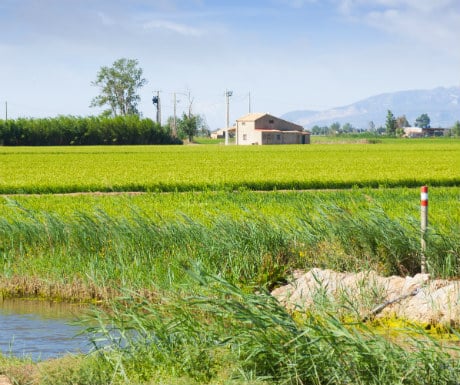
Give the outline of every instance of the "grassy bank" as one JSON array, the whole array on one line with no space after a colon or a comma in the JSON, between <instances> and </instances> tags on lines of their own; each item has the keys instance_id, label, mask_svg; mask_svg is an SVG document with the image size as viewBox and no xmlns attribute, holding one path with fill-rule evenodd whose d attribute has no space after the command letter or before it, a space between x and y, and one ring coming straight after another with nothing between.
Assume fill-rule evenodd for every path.
<instances>
[{"instance_id":1,"label":"grassy bank","mask_svg":"<svg viewBox=\"0 0 460 385\"><path fill-rule=\"evenodd\" d=\"M0 356L0 368L19 384L132 384L201 384L254 385L289 384L296 385L313 384L420 385L456 385L460 379L459 348L451 343L441 343L420 329L411 326L398 332L398 338L389 339L360 323L348 323L338 319L326 311L303 313L289 313L262 289L255 292L244 290L217 276L196 272L189 275L195 283L192 287L158 292L162 295L154 302L141 295L126 290L107 310L98 309L88 317L93 326L87 329L94 336L95 352L86 356L78 356L35 364L26 361L8 360Z\"/></svg>"}]
</instances>

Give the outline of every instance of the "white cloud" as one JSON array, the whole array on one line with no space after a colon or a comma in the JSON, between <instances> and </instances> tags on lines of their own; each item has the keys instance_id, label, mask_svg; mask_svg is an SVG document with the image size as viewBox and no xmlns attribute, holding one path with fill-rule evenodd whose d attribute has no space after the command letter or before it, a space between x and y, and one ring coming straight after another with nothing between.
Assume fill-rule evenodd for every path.
<instances>
[{"instance_id":1,"label":"white cloud","mask_svg":"<svg viewBox=\"0 0 460 385\"><path fill-rule=\"evenodd\" d=\"M153 20L143 24L144 29L148 30L153 29L157 29L170 31L186 36L193 36L195 37L202 36L205 32L202 30L182 24L169 21L165 20Z\"/></svg>"},{"instance_id":2,"label":"white cloud","mask_svg":"<svg viewBox=\"0 0 460 385\"><path fill-rule=\"evenodd\" d=\"M404 40L409 40L418 45L426 45L428 55L431 51L444 53L460 59L460 51L452 49L458 42L460 35L460 10L457 0L340 0L337 3L340 11L355 22L363 23Z\"/></svg>"}]
</instances>

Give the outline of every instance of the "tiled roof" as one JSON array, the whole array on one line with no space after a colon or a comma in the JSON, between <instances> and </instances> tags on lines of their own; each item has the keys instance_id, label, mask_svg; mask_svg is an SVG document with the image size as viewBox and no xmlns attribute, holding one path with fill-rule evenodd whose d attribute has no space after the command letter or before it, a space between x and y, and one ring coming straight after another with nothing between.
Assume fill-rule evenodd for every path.
<instances>
[{"instance_id":1,"label":"tiled roof","mask_svg":"<svg viewBox=\"0 0 460 385\"><path fill-rule=\"evenodd\" d=\"M246 122L251 122L256 120L266 115L269 115L266 113L250 113L238 119L237 120L237 121Z\"/></svg>"}]
</instances>

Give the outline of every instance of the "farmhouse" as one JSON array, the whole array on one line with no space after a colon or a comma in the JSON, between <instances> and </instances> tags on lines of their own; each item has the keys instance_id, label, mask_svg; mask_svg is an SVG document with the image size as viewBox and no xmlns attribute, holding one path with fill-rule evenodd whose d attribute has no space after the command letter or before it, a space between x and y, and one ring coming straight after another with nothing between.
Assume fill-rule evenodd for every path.
<instances>
[{"instance_id":1,"label":"farmhouse","mask_svg":"<svg viewBox=\"0 0 460 385\"><path fill-rule=\"evenodd\" d=\"M238 145L256 145L279 144L310 144L310 132L304 130L302 126L284 120L265 113L250 113L236 120L236 126L232 127L235 132L235 143Z\"/></svg>"},{"instance_id":2,"label":"farmhouse","mask_svg":"<svg viewBox=\"0 0 460 385\"><path fill-rule=\"evenodd\" d=\"M405 137L414 138L424 137L441 136L445 136L448 132L449 130L441 128L432 128L410 127L404 127L404 135Z\"/></svg>"}]
</instances>

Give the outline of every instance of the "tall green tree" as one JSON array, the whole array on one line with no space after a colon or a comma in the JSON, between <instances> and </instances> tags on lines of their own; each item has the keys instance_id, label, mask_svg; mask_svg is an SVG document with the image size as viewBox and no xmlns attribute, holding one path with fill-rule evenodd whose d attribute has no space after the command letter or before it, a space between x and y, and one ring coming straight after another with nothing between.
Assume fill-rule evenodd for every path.
<instances>
[{"instance_id":1,"label":"tall green tree","mask_svg":"<svg viewBox=\"0 0 460 385\"><path fill-rule=\"evenodd\" d=\"M451 134L456 137L460 137L460 121L456 121L456 122L452 128L451 129Z\"/></svg>"},{"instance_id":2,"label":"tall green tree","mask_svg":"<svg viewBox=\"0 0 460 385\"><path fill-rule=\"evenodd\" d=\"M339 122L335 122L331 124L329 129L329 133L333 135L339 134L341 130L341 126Z\"/></svg>"},{"instance_id":3,"label":"tall green tree","mask_svg":"<svg viewBox=\"0 0 460 385\"><path fill-rule=\"evenodd\" d=\"M352 133L354 131L354 127L349 123L345 123L342 128L342 131L345 133Z\"/></svg>"},{"instance_id":4,"label":"tall green tree","mask_svg":"<svg viewBox=\"0 0 460 385\"><path fill-rule=\"evenodd\" d=\"M396 132L397 125L396 120L391 110L389 110L387 111L386 122L386 131L387 135L392 136L394 136Z\"/></svg>"},{"instance_id":5,"label":"tall green tree","mask_svg":"<svg viewBox=\"0 0 460 385\"><path fill-rule=\"evenodd\" d=\"M183 113L182 118L177 121L177 126L179 133L180 136L187 136L190 143L193 141L193 137L197 134L198 130L199 118L199 116L191 114L189 115Z\"/></svg>"},{"instance_id":6,"label":"tall green tree","mask_svg":"<svg viewBox=\"0 0 460 385\"><path fill-rule=\"evenodd\" d=\"M97 107L109 106L109 109L104 112L104 115L111 116L139 115L139 112L137 108L140 97L138 93L139 89L147 83L146 79L142 77L143 71L138 65L138 60L122 58L114 62L111 67L104 66L100 68L95 81L90 84L100 88L100 94L93 99L90 106Z\"/></svg>"},{"instance_id":7,"label":"tall green tree","mask_svg":"<svg viewBox=\"0 0 460 385\"><path fill-rule=\"evenodd\" d=\"M425 128L429 128L430 126L430 119L428 115L428 114L425 113L421 115L415 120L415 126L418 127Z\"/></svg>"},{"instance_id":8,"label":"tall green tree","mask_svg":"<svg viewBox=\"0 0 460 385\"><path fill-rule=\"evenodd\" d=\"M396 122L397 128L399 128L401 129L405 127L409 127L410 125L405 115L403 115L396 118Z\"/></svg>"}]
</instances>

